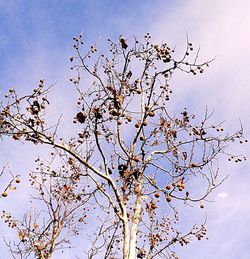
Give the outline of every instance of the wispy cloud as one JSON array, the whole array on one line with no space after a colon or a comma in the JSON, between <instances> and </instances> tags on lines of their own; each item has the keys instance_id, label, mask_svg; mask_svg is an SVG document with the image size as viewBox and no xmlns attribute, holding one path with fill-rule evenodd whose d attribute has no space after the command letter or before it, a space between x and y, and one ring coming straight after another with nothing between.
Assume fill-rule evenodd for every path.
<instances>
[{"instance_id":1,"label":"wispy cloud","mask_svg":"<svg viewBox=\"0 0 250 259\"><path fill-rule=\"evenodd\" d=\"M220 198L224 199L229 197L229 196L227 192L220 192L222 193L218 193L217 196Z\"/></svg>"}]
</instances>

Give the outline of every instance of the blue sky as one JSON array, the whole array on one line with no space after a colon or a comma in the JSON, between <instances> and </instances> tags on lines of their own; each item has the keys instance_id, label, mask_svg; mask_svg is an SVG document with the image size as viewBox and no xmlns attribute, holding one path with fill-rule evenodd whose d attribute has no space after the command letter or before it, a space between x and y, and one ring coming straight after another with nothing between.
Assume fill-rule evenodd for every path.
<instances>
[{"instance_id":1,"label":"blue sky","mask_svg":"<svg viewBox=\"0 0 250 259\"><path fill-rule=\"evenodd\" d=\"M61 91L56 100L57 104L63 104L67 96L71 96L69 85L70 66L69 59L73 52L72 45L72 37L83 30L84 40L90 43L100 43L109 37L116 39L121 33L130 39L135 35L140 37L149 31L157 42L166 41L181 51L185 43L187 33L195 46L201 45L201 56L203 60L217 58L203 76L195 77L177 73L172 82L174 90L172 105L172 109L179 111L184 107L189 107L194 111L199 112L204 109L206 105L215 112L215 118L226 119L226 125L233 130L237 129L240 117L243 123L247 137L249 134L249 105L250 93L249 80L250 58L250 38L249 34L250 18L250 2L246 0L233 1L229 0L213 0L209 1L197 0L156 1L150 0L128 1L94 0L42 1L0 0L0 72L0 95L10 87L14 87L20 92L26 92L34 86L41 78L45 78L50 84L56 82L55 91ZM250 210L249 186L250 181L249 162L236 166L228 163L222 159L220 167L222 176L230 173L230 179L214 193L212 198L217 201L207 206L209 241L195 242L179 251L181 258L186 259L192 258L207 259L250 259L250 236L249 232ZM32 160L30 153L30 146L11 144L5 141L0 143L0 165L10 160L13 168L19 170L24 173L33 166L33 162L23 162L24 157L28 157ZM0 201L2 207L13 210L13 205L16 201L25 203L27 193L22 196L18 194L13 194L8 205ZM249 145L242 147L234 146L238 152L249 155ZM6 251L1 244L0 258L6 258ZM32 154L36 155L39 150L33 147ZM18 214L22 208L14 206ZM2 228L5 235L9 234Z\"/></svg>"},{"instance_id":2,"label":"blue sky","mask_svg":"<svg viewBox=\"0 0 250 259\"><path fill-rule=\"evenodd\" d=\"M61 62L58 60L67 57L61 54L69 51L72 44L71 40L72 36L84 30L87 40L93 41L100 37L116 37L122 33L139 36L144 34L151 25L154 20L156 15L167 15L171 9L166 8L164 11L159 8L165 1L160 2L156 4L152 1L79 1L69 0L67 1L1 1L0 5L1 25L0 31L1 35L1 46L3 51L1 53L1 70L7 70L10 59L17 67L22 66L24 60L28 58L28 54L33 55L40 51L54 52L49 61ZM171 6L171 2L167 4Z\"/></svg>"}]
</instances>

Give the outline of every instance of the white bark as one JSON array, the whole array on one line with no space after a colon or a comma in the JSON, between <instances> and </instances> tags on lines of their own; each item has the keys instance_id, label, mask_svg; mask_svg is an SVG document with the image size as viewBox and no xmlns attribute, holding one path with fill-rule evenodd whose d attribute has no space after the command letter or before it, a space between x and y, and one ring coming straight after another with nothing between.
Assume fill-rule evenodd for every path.
<instances>
[{"instance_id":1,"label":"white bark","mask_svg":"<svg viewBox=\"0 0 250 259\"><path fill-rule=\"evenodd\" d=\"M123 259L129 259L129 231L128 220L126 220L123 224L124 239L123 250Z\"/></svg>"},{"instance_id":2,"label":"white bark","mask_svg":"<svg viewBox=\"0 0 250 259\"><path fill-rule=\"evenodd\" d=\"M141 208L142 196L140 193L137 197L136 204L136 206L133 218L132 223L130 234L130 238L129 255L129 259L135 259L136 257L136 237L138 226L139 221L141 213Z\"/></svg>"}]
</instances>

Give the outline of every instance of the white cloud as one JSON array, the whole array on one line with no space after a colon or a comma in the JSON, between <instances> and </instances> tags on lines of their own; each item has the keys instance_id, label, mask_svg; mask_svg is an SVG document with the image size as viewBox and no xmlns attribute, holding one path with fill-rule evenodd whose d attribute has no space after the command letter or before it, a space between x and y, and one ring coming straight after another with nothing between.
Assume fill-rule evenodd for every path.
<instances>
[{"instance_id":1,"label":"white cloud","mask_svg":"<svg viewBox=\"0 0 250 259\"><path fill-rule=\"evenodd\" d=\"M229 196L227 192L222 192L217 195L218 197L224 199L229 197L227 196Z\"/></svg>"}]
</instances>

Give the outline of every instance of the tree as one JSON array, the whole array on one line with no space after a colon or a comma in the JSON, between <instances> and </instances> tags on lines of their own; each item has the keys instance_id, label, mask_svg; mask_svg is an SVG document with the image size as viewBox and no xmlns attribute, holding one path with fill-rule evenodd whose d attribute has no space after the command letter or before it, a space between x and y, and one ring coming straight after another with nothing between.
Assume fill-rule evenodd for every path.
<instances>
[{"instance_id":1,"label":"tree","mask_svg":"<svg viewBox=\"0 0 250 259\"><path fill-rule=\"evenodd\" d=\"M2 187L1 194L0 198L5 198L8 196L8 192L16 190L17 185L19 184L21 180L19 175L15 175L13 174L8 166L9 165L4 165L0 173L0 176L2 184L1 189Z\"/></svg>"},{"instance_id":2,"label":"tree","mask_svg":"<svg viewBox=\"0 0 250 259\"><path fill-rule=\"evenodd\" d=\"M86 182L80 183L78 173L80 169L75 166L71 163L63 165L56 171L52 169L52 163L45 163L37 158L37 171L30 173L30 182L35 190L37 195L32 197L38 207L42 207L42 210L37 209L31 210L24 215L23 219L19 220L12 218L11 214L4 211L2 215L9 227L15 229L18 237L18 241L5 241L11 252L13 258L21 257L26 258L33 253L36 258L45 259L49 259L55 250L61 249L66 247L70 247L69 240L71 236L78 235L82 225L86 223L88 208L88 203L91 197L95 196L95 189L90 191ZM51 156L53 161L56 157L52 152ZM84 173L80 176L84 179ZM49 184L45 185L48 180ZM60 175L62 172L63 176Z\"/></svg>"},{"instance_id":3,"label":"tree","mask_svg":"<svg viewBox=\"0 0 250 259\"><path fill-rule=\"evenodd\" d=\"M44 80L28 95L19 98L14 89L10 89L1 104L0 123L0 132L2 136L9 136L16 140L23 140L39 145L46 145L52 148L51 159L57 162L54 170L48 159L37 167L35 174L31 174L31 184L35 186L40 201L46 205L46 218L43 211L34 214L30 212L20 221L14 219L6 212L7 223L17 230L18 235L24 237L19 243L7 242L14 258L26 258L32 253L38 258L49 258L56 249L65 247L70 241L68 234L79 233L83 219L80 211L84 208L86 218L93 213L98 214L96 221L99 225L96 231L89 232L91 247L85 254L89 258L122 258L126 259L143 258L178 258L173 248L174 244L187 245L194 237L199 240L206 236L206 228L205 223L200 226L193 226L186 234L178 228L178 209L180 205L198 204L203 209L208 195L225 180L218 177L218 166L215 162L220 155L225 155L239 163L245 157L228 154L225 149L228 144L236 140L245 141L242 128L233 134L225 133L222 123L211 123L212 114L206 109L201 120L184 107L179 115L170 114L168 102L171 97L172 89L170 83L173 73L179 71L193 75L204 72L211 61L198 63L199 50L195 52L192 43L187 39L186 51L181 59L175 58L175 51L167 43L157 44L152 43L151 36L147 33L141 43L136 39L130 43L121 35L117 43L109 40L109 53L99 54L95 45L84 49L82 35L73 38L76 55L70 58L76 76L70 79L78 93L77 110L72 126L72 136L58 136L59 119L54 126L49 125L46 118L46 109L51 103L48 96L52 86L47 87ZM89 88L82 87L82 75L93 81ZM193 178L199 181L202 191L194 189L192 185Z\"/></svg>"}]
</instances>

